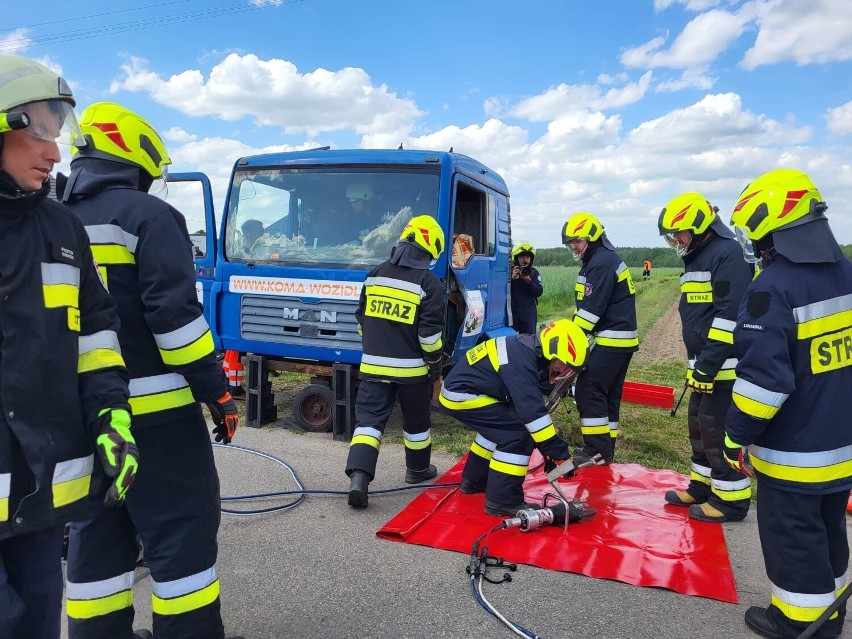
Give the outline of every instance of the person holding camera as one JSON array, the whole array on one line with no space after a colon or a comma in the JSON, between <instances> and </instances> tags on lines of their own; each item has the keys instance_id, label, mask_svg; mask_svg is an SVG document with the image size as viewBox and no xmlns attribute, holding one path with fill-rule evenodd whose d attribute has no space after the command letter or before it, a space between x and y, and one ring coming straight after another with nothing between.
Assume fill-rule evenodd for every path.
<instances>
[{"instance_id":1,"label":"person holding camera","mask_svg":"<svg viewBox=\"0 0 852 639\"><path fill-rule=\"evenodd\" d=\"M532 266L536 252L535 248L528 242L521 242L512 250L513 264L511 279L511 303L513 322L512 326L520 334L532 334L536 332L537 318L537 307L538 299L543 293L542 279L539 271Z\"/></svg>"}]
</instances>

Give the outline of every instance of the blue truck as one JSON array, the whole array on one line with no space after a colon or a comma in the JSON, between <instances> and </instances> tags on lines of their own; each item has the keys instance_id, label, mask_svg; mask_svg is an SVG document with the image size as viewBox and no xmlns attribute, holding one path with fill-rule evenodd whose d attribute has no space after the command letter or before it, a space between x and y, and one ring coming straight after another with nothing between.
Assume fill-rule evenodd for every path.
<instances>
[{"instance_id":1,"label":"blue truck","mask_svg":"<svg viewBox=\"0 0 852 639\"><path fill-rule=\"evenodd\" d=\"M512 333L509 298L510 264L510 202L505 180L482 163L459 153L415 150L331 150L325 147L304 151L257 155L236 160L218 229L209 179L202 173L170 174L168 199L182 210L203 208L206 231L195 249L198 294L218 349L240 351L246 364L247 424L256 426L277 419L268 374L272 370L308 373L312 381L294 398L293 419L305 431L333 431L336 439L349 437L362 347L355 314L363 281L369 269L387 259L408 219L424 213L435 217L445 232L448 248L431 266L446 288L445 356L449 365L483 338Z\"/></svg>"}]
</instances>

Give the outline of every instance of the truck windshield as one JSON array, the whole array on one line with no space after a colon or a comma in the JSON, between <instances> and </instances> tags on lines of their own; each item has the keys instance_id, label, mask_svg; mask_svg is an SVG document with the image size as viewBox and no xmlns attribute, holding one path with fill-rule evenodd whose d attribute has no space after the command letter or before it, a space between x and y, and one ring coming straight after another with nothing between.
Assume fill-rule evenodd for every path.
<instances>
[{"instance_id":1,"label":"truck windshield","mask_svg":"<svg viewBox=\"0 0 852 639\"><path fill-rule=\"evenodd\" d=\"M378 264L387 259L405 225L413 216L425 214L437 217L439 170L419 167L399 167L356 169L350 167L324 166L322 167L237 170L234 175L230 193L225 242L225 255L230 261L341 266L351 268L362 268Z\"/></svg>"}]
</instances>

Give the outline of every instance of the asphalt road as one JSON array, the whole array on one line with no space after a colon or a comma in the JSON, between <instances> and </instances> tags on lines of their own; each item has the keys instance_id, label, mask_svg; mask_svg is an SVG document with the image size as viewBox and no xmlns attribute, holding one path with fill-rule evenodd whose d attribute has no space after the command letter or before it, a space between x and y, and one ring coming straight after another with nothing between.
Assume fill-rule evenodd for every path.
<instances>
[{"instance_id":1,"label":"asphalt road","mask_svg":"<svg viewBox=\"0 0 852 639\"><path fill-rule=\"evenodd\" d=\"M223 616L228 634L240 634L249 639L408 639L516 636L474 602L465 570L467 555L378 539L374 533L417 494L408 491L372 497L368 510L356 511L347 506L345 496L310 496L293 510L252 517L223 516L219 535L220 547L218 567L221 583ZM660 639L720 637L731 639L754 637L744 625L743 615L748 606L768 604L769 584L764 572L754 512L744 522L723 524L741 603L737 605L682 595L664 589L644 588L523 565L509 584L486 585L485 594L502 613L546 639ZM276 428L242 429L235 443L269 452L290 462L308 489L348 490L348 480L343 472L348 446L331 440L331 436L297 433ZM288 490L297 487L287 471L271 461L242 452L216 448L223 495L230 495ZM402 446L386 444L382 447L376 479L370 489L404 486L404 454ZM150 580L144 577L135 586L136 628L150 627ZM433 461L443 473L458 460L446 454L434 454ZM849 627L842 636L852 637Z\"/></svg>"}]
</instances>

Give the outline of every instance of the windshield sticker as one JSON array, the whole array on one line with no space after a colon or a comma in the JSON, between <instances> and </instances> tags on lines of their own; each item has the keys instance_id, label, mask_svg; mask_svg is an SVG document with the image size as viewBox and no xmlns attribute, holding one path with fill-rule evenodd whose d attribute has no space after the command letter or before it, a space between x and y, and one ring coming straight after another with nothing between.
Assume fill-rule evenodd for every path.
<instances>
[{"instance_id":1,"label":"windshield sticker","mask_svg":"<svg viewBox=\"0 0 852 639\"><path fill-rule=\"evenodd\" d=\"M479 334L482 330L484 322L484 303L482 298L481 291L477 290L465 291L465 296L467 308L464 325L463 337Z\"/></svg>"},{"instance_id":2,"label":"windshield sticker","mask_svg":"<svg viewBox=\"0 0 852 639\"><path fill-rule=\"evenodd\" d=\"M251 293L260 295L301 297L359 301L362 286L362 282L354 282L304 279L298 278L282 278L239 276L231 276L229 280L229 291L237 293Z\"/></svg>"}]
</instances>

